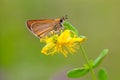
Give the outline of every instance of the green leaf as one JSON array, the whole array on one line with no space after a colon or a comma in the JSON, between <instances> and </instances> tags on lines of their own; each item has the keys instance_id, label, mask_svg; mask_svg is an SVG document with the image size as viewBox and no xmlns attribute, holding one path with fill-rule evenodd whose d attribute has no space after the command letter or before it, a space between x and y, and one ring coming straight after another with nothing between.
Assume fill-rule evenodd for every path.
<instances>
[{"instance_id":1,"label":"green leaf","mask_svg":"<svg viewBox=\"0 0 120 80\"><path fill-rule=\"evenodd\" d=\"M100 64L107 54L108 53L108 49L104 49L97 58L94 62L93 68L94 67L95 68L96 67Z\"/></svg>"},{"instance_id":2,"label":"green leaf","mask_svg":"<svg viewBox=\"0 0 120 80\"><path fill-rule=\"evenodd\" d=\"M87 69L83 67L84 68L76 68L72 70L68 71L67 76L70 78L79 78L83 76L89 72L89 69Z\"/></svg>"},{"instance_id":3,"label":"green leaf","mask_svg":"<svg viewBox=\"0 0 120 80\"><path fill-rule=\"evenodd\" d=\"M69 22L65 21L64 21L63 25L65 29L68 29L72 31L78 36L78 32L75 27L70 24Z\"/></svg>"},{"instance_id":4,"label":"green leaf","mask_svg":"<svg viewBox=\"0 0 120 80\"><path fill-rule=\"evenodd\" d=\"M105 69L100 69L98 73L98 79L101 80L108 80L108 78L107 73Z\"/></svg>"},{"instance_id":5,"label":"green leaf","mask_svg":"<svg viewBox=\"0 0 120 80\"><path fill-rule=\"evenodd\" d=\"M85 64L84 65L85 68L90 69L89 65L93 67L94 65L94 64L93 60L89 60L89 64Z\"/></svg>"}]
</instances>

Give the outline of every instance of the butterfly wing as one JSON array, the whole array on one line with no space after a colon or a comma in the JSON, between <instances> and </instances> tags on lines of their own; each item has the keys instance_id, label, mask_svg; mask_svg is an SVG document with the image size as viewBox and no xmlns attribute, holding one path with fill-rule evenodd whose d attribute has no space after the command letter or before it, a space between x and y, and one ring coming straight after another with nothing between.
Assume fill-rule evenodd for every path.
<instances>
[{"instance_id":1,"label":"butterfly wing","mask_svg":"<svg viewBox=\"0 0 120 80\"><path fill-rule=\"evenodd\" d=\"M54 27L57 23L56 24L54 20L28 20L27 23L28 29L36 36L41 38L42 37L46 35L51 31L55 28Z\"/></svg>"}]
</instances>

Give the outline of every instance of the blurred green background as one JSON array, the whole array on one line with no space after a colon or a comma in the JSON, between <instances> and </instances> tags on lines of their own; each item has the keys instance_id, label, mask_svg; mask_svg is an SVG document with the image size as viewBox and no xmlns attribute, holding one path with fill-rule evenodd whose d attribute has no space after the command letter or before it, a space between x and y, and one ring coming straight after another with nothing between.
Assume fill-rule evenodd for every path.
<instances>
[{"instance_id":1,"label":"blurred green background","mask_svg":"<svg viewBox=\"0 0 120 80\"><path fill-rule=\"evenodd\" d=\"M53 56L46 56L40 53L41 50L44 45L45 44L40 43L38 38L37 38L28 31L25 24L28 19L49 19L60 18L65 15L69 15L67 21L69 22L76 27L79 31L79 35L83 35L87 37L87 39L85 43L85 45L88 55L90 59L95 59L104 48L108 48L109 50L108 56L106 58L101 65L107 69L109 76L109 80L120 80L119 72L120 70L120 62L119 64L120 58L119 59L120 53L119 52L120 46L119 48L120 34L120 1L118 0L0 0L0 80L69 80L65 78L67 69L68 70L76 67L80 67L85 63L82 56L79 53L74 55L68 55L68 58L66 58L62 55L60 54ZM91 75L87 75L87 77L83 77L82 80L88 80L87 78ZM79 79L75 79L73 80L77 80ZM96 71L97 73L97 68Z\"/></svg>"}]
</instances>

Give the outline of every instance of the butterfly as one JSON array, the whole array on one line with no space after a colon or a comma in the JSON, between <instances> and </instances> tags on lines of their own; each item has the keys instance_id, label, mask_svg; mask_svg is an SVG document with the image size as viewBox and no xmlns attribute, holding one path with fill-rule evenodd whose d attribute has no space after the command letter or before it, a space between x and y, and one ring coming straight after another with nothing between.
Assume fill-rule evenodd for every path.
<instances>
[{"instance_id":1,"label":"butterfly","mask_svg":"<svg viewBox=\"0 0 120 80\"><path fill-rule=\"evenodd\" d=\"M29 31L33 33L36 37L41 38L42 38L49 34L51 31L55 33L57 32L61 32L59 31L63 28L62 24L65 19L67 19L67 17L61 17L63 18L52 19L48 19L34 20L27 20L26 25L27 23L27 29L28 27Z\"/></svg>"}]
</instances>

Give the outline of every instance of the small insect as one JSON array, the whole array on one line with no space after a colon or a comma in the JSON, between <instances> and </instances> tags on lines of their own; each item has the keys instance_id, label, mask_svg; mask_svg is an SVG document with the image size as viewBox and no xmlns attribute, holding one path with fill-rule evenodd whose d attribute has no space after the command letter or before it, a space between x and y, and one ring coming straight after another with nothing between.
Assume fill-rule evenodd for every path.
<instances>
[{"instance_id":1,"label":"small insect","mask_svg":"<svg viewBox=\"0 0 120 80\"><path fill-rule=\"evenodd\" d=\"M63 28L62 24L65 19L67 19L67 17L62 17L64 18L53 19L49 19L35 20L27 20L27 26L31 33L32 32L36 37L41 38L42 38L49 34L51 31L55 33L57 32L61 32L59 31Z\"/></svg>"}]
</instances>

